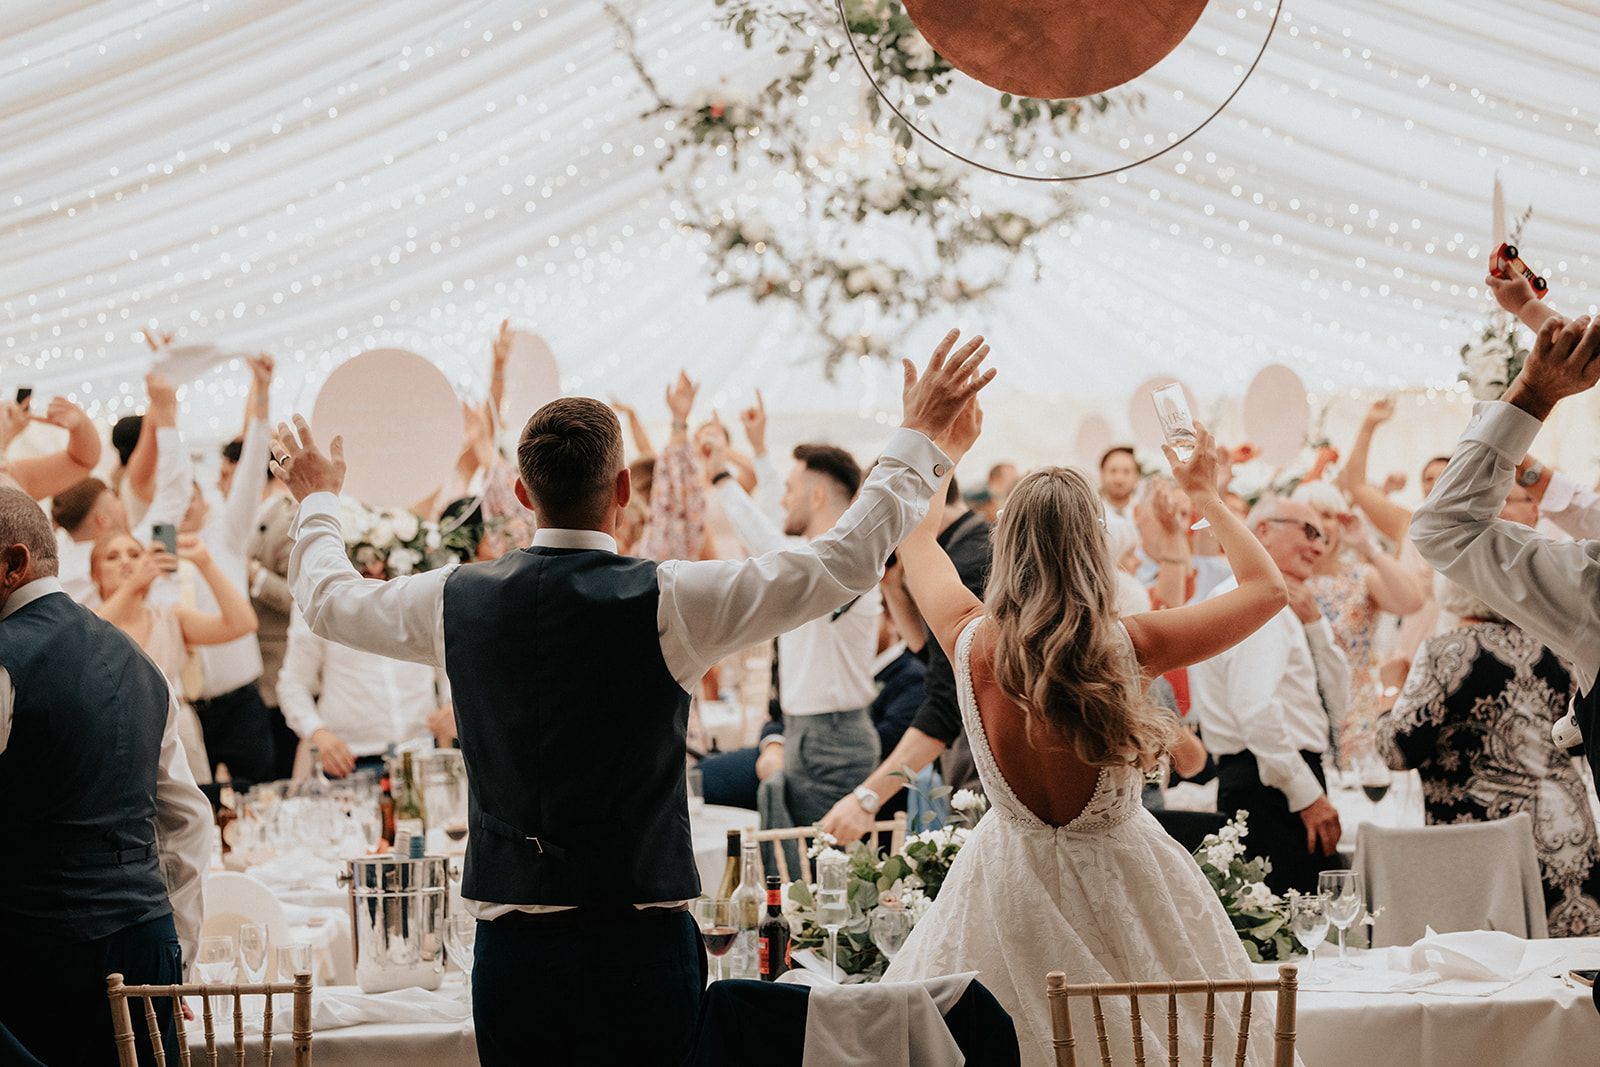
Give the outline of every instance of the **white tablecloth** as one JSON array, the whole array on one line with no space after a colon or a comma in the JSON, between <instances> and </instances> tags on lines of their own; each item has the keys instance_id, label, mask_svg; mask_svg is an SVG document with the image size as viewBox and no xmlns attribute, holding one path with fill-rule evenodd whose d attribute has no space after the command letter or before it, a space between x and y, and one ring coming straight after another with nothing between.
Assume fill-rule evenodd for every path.
<instances>
[{"instance_id":1,"label":"white tablecloth","mask_svg":"<svg viewBox=\"0 0 1600 1067\"><path fill-rule=\"evenodd\" d=\"M717 805L704 805L691 813L692 841L703 892L714 893L721 880L726 860L727 834L730 830L757 830L759 821L757 813L748 809Z\"/></svg>"}]
</instances>

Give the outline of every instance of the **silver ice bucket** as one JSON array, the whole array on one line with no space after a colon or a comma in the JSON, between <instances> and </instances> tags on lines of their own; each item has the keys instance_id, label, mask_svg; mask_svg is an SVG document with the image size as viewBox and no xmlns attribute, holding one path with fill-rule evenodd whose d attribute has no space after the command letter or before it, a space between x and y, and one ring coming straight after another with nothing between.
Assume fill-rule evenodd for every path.
<instances>
[{"instance_id":1,"label":"silver ice bucket","mask_svg":"<svg viewBox=\"0 0 1600 1067\"><path fill-rule=\"evenodd\" d=\"M445 938L448 920L448 869L445 857L404 858L391 853L349 860L349 870L339 878L349 886L356 979L362 992L375 993L410 987L437 989L442 982L446 959Z\"/></svg>"}]
</instances>

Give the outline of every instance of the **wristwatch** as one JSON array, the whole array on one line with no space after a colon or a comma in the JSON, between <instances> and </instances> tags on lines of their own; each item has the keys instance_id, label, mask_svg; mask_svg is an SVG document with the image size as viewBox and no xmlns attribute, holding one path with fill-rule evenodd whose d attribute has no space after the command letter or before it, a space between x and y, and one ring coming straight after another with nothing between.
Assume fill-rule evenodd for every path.
<instances>
[{"instance_id":1,"label":"wristwatch","mask_svg":"<svg viewBox=\"0 0 1600 1067\"><path fill-rule=\"evenodd\" d=\"M1525 488L1533 488L1544 475L1545 469L1542 464L1537 461L1531 461L1519 474L1517 480L1519 485Z\"/></svg>"},{"instance_id":2,"label":"wristwatch","mask_svg":"<svg viewBox=\"0 0 1600 1067\"><path fill-rule=\"evenodd\" d=\"M863 785L853 790L853 795L865 812L870 815L874 815L880 810L882 803L880 796L874 791Z\"/></svg>"}]
</instances>

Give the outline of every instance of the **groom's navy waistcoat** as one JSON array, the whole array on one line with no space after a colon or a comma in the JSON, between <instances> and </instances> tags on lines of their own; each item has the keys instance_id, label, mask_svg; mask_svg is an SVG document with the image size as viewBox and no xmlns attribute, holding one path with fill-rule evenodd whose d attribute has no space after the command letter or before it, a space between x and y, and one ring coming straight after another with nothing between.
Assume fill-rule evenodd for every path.
<instances>
[{"instance_id":1,"label":"groom's navy waistcoat","mask_svg":"<svg viewBox=\"0 0 1600 1067\"><path fill-rule=\"evenodd\" d=\"M471 825L462 891L466 898L494 903L556 905L636 904L691 899L699 894L685 794L685 737L690 696L674 681L661 652L657 622L658 590L655 564L606 552L533 547L489 563L461 567L450 576L443 591L446 664L470 786Z\"/></svg>"},{"instance_id":2,"label":"groom's navy waistcoat","mask_svg":"<svg viewBox=\"0 0 1600 1067\"><path fill-rule=\"evenodd\" d=\"M170 698L167 681L131 639L58 591L36 599L0 621L0 665L9 675L16 694L9 740L0 758L0 823L6 827L6 858L0 866L0 944L19 937L73 944L97 940L172 912L155 842L156 781Z\"/></svg>"}]
</instances>

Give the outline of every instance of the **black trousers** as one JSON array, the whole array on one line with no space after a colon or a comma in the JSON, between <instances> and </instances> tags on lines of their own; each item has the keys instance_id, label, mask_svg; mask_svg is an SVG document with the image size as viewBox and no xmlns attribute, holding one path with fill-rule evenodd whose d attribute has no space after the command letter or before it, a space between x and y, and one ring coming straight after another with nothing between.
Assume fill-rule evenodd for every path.
<instances>
[{"instance_id":1,"label":"black trousers","mask_svg":"<svg viewBox=\"0 0 1600 1067\"><path fill-rule=\"evenodd\" d=\"M472 980L473 1013L480 1064L490 1067L548 1061L569 1064L679 1064L689 1050L707 976L707 963L695 920L688 912L639 911L635 916L619 911L564 918L522 917L516 914L478 924Z\"/></svg>"},{"instance_id":2,"label":"black trousers","mask_svg":"<svg viewBox=\"0 0 1600 1067\"><path fill-rule=\"evenodd\" d=\"M0 968L0 1023L26 1050L49 1067L117 1066L106 979L109 974L122 973L125 984L176 984L182 982L182 955L171 914L127 928L105 938L80 944L41 943L25 931L0 929L0 941L14 949L11 966ZM154 1064L152 1047L146 1032L142 1001L129 1002L140 1064ZM155 1003L168 1063L176 1062L176 1030L170 1000Z\"/></svg>"},{"instance_id":3,"label":"black trousers","mask_svg":"<svg viewBox=\"0 0 1600 1067\"><path fill-rule=\"evenodd\" d=\"M1248 812L1248 835L1245 841L1247 855L1269 858L1272 868L1265 880L1269 888L1280 895L1291 888L1303 892L1315 892L1320 871L1344 867L1345 863L1337 854L1332 857L1308 852L1305 825L1299 814L1290 811L1284 792L1261 783L1256 758L1248 752L1219 756L1217 763L1219 813L1228 816L1241 809ZM1302 751L1301 756L1322 786L1326 788L1321 754Z\"/></svg>"},{"instance_id":4,"label":"black trousers","mask_svg":"<svg viewBox=\"0 0 1600 1067\"><path fill-rule=\"evenodd\" d=\"M237 785L275 780L275 742L270 717L256 684L252 683L208 700L195 701L194 707L199 718L210 765L214 774L219 764L226 764L232 779Z\"/></svg>"}]
</instances>

